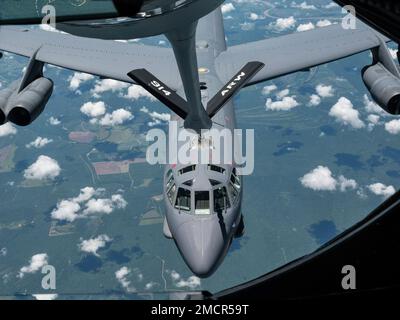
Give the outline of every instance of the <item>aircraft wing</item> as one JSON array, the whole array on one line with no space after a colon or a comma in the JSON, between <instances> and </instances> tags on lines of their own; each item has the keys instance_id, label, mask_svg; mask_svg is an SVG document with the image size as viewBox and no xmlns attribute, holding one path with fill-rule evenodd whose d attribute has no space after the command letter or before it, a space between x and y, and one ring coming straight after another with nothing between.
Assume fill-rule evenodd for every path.
<instances>
[{"instance_id":1,"label":"aircraft wing","mask_svg":"<svg viewBox=\"0 0 400 320\"><path fill-rule=\"evenodd\" d=\"M233 74L248 61L260 61L266 65L263 70L257 73L247 86L253 84L326 63L359 53L372 48L379 46L378 35L388 42L388 39L379 34L358 20L356 29L345 29L339 24L291 34L254 42L233 46L226 51L220 54L216 62L216 69L222 81L228 81Z\"/></svg>"},{"instance_id":2,"label":"aircraft wing","mask_svg":"<svg viewBox=\"0 0 400 320\"><path fill-rule=\"evenodd\" d=\"M54 31L36 30L13 26L0 26L0 51L6 51L24 56L31 57L37 50L36 60L77 71L93 74L101 77L118 80L130 83L135 83L127 74L129 71L140 68L144 68L158 75L161 80L174 90L178 89L182 84L172 49L149 46L133 43L126 43L115 41L84 38Z\"/></svg>"}]
</instances>

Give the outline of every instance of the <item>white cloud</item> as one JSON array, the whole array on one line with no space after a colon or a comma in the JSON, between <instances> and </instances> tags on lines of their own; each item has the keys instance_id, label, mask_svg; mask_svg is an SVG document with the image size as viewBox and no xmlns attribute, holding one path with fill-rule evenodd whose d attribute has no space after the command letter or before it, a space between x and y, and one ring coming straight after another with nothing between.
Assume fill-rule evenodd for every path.
<instances>
[{"instance_id":1,"label":"white cloud","mask_svg":"<svg viewBox=\"0 0 400 320\"><path fill-rule=\"evenodd\" d=\"M366 198L366 194L364 192L364 188L359 187L357 182L353 179L348 179L341 174L336 180L329 168L320 165L302 177L300 181L304 187L309 188L316 191L334 191L338 189L341 192L345 192L349 190L357 190L357 194L362 198ZM377 195L380 195L386 198L390 196L396 192L393 186L387 186L381 183L376 183L368 186L367 187L371 192Z\"/></svg>"},{"instance_id":2,"label":"white cloud","mask_svg":"<svg viewBox=\"0 0 400 320\"><path fill-rule=\"evenodd\" d=\"M44 138L43 138L39 136L33 141L26 145L27 148L33 148L31 147L38 148L42 148L53 141L52 139Z\"/></svg>"},{"instance_id":3,"label":"white cloud","mask_svg":"<svg viewBox=\"0 0 400 320\"><path fill-rule=\"evenodd\" d=\"M370 123L375 125L379 123L380 117L380 116L373 114L369 114L371 115L368 115L367 119Z\"/></svg>"},{"instance_id":4,"label":"white cloud","mask_svg":"<svg viewBox=\"0 0 400 320\"><path fill-rule=\"evenodd\" d=\"M116 279L119 280L123 279L131 272L128 268L124 266L124 267L121 268L115 272Z\"/></svg>"},{"instance_id":5,"label":"white cloud","mask_svg":"<svg viewBox=\"0 0 400 320\"><path fill-rule=\"evenodd\" d=\"M373 193L377 195L382 196L385 198L387 198L394 194L396 191L394 187L392 185L388 186L385 185L381 183L376 183L368 186L368 189Z\"/></svg>"},{"instance_id":6,"label":"white cloud","mask_svg":"<svg viewBox=\"0 0 400 320\"><path fill-rule=\"evenodd\" d=\"M93 196L101 193L102 189L97 189L97 190L92 187L85 187L80 190L80 194L76 197L72 199L73 202L80 203L85 202L91 199Z\"/></svg>"},{"instance_id":7,"label":"white cloud","mask_svg":"<svg viewBox=\"0 0 400 320\"><path fill-rule=\"evenodd\" d=\"M300 32L311 30L316 28L315 27L313 23L311 22L305 24L301 24L297 27L297 31Z\"/></svg>"},{"instance_id":8,"label":"white cloud","mask_svg":"<svg viewBox=\"0 0 400 320\"><path fill-rule=\"evenodd\" d=\"M330 85L326 85L320 84L316 86L316 91L319 96L323 98L331 97L334 95L334 91L332 86Z\"/></svg>"},{"instance_id":9,"label":"white cloud","mask_svg":"<svg viewBox=\"0 0 400 320\"><path fill-rule=\"evenodd\" d=\"M101 188L96 190L91 187L86 187L82 189L81 188L80 193L77 197L65 200L62 200L58 203L56 208L52 211L51 216L53 219L60 220L64 220L70 222L72 222L78 218L83 217L79 213L81 208L80 203L85 202L92 198L95 195L99 194L101 192Z\"/></svg>"},{"instance_id":10,"label":"white cloud","mask_svg":"<svg viewBox=\"0 0 400 320\"><path fill-rule=\"evenodd\" d=\"M110 214L113 210L113 204L111 200L112 199L90 199L86 205L86 208L84 212L85 214L100 213Z\"/></svg>"},{"instance_id":11,"label":"white cloud","mask_svg":"<svg viewBox=\"0 0 400 320\"><path fill-rule=\"evenodd\" d=\"M179 288L187 287L191 289L194 289L200 287L201 283L201 281L199 277L195 276L191 276L187 279L180 279L175 285Z\"/></svg>"},{"instance_id":12,"label":"white cloud","mask_svg":"<svg viewBox=\"0 0 400 320\"><path fill-rule=\"evenodd\" d=\"M84 218L91 214L109 214L118 209L125 209L127 205L126 200L119 194L115 194L108 198L97 199L93 197L103 194L105 190L100 188L98 190L91 187L86 187L81 189L79 195L76 197L59 201L55 209L52 211L51 216L54 219L64 221L72 222L80 218Z\"/></svg>"},{"instance_id":13,"label":"white cloud","mask_svg":"<svg viewBox=\"0 0 400 320\"><path fill-rule=\"evenodd\" d=\"M171 115L167 113L159 113L154 111L149 113L149 115L155 120L160 120L166 122L170 121Z\"/></svg>"},{"instance_id":14,"label":"white cloud","mask_svg":"<svg viewBox=\"0 0 400 320\"><path fill-rule=\"evenodd\" d=\"M102 80L96 81L96 83L94 89L92 90L93 96L99 98L100 94L108 91L116 92L128 87L130 85L127 83L111 79L104 79Z\"/></svg>"},{"instance_id":15,"label":"white cloud","mask_svg":"<svg viewBox=\"0 0 400 320\"><path fill-rule=\"evenodd\" d=\"M332 25L332 22L326 19L322 20L319 20L316 24L317 27L324 27Z\"/></svg>"},{"instance_id":16,"label":"white cloud","mask_svg":"<svg viewBox=\"0 0 400 320\"><path fill-rule=\"evenodd\" d=\"M24 266L20 269L19 276L21 278L27 273L35 273L40 270L43 266L48 265L48 255L45 253L39 253L41 254L37 254L33 255L29 262L29 265L25 266Z\"/></svg>"},{"instance_id":17,"label":"white cloud","mask_svg":"<svg viewBox=\"0 0 400 320\"><path fill-rule=\"evenodd\" d=\"M109 214L115 210L116 209L122 209L126 208L127 204L127 203L123 198L121 195L115 194L117 195L111 195L113 196L109 199L90 199L86 204L86 209L84 210L84 214L93 214L98 213Z\"/></svg>"},{"instance_id":18,"label":"white cloud","mask_svg":"<svg viewBox=\"0 0 400 320\"><path fill-rule=\"evenodd\" d=\"M332 173L329 168L320 165L319 166L303 176L300 181L304 187L309 188L316 191L332 191L336 190L337 183L336 179L332 175Z\"/></svg>"},{"instance_id":19,"label":"white cloud","mask_svg":"<svg viewBox=\"0 0 400 320\"><path fill-rule=\"evenodd\" d=\"M325 6L325 8L330 9L330 8L334 8L338 7L338 3L337 5L335 2L331 2Z\"/></svg>"},{"instance_id":20,"label":"white cloud","mask_svg":"<svg viewBox=\"0 0 400 320\"><path fill-rule=\"evenodd\" d=\"M221 8L222 13L224 14L234 11L235 9L234 5L231 3L226 3L222 5Z\"/></svg>"},{"instance_id":21,"label":"white cloud","mask_svg":"<svg viewBox=\"0 0 400 320\"><path fill-rule=\"evenodd\" d=\"M133 100L137 100L140 98L147 98L151 100L152 101L156 101L157 99L141 86L139 85L130 85L128 89L127 94L122 97Z\"/></svg>"},{"instance_id":22,"label":"white cloud","mask_svg":"<svg viewBox=\"0 0 400 320\"><path fill-rule=\"evenodd\" d=\"M391 134L395 135L396 134L400 133L400 119L394 119L396 120L392 120L386 123L385 124L385 130Z\"/></svg>"},{"instance_id":23,"label":"white cloud","mask_svg":"<svg viewBox=\"0 0 400 320\"><path fill-rule=\"evenodd\" d=\"M256 20L264 18L262 17L257 14L253 12L251 12L248 17L250 20L254 21Z\"/></svg>"},{"instance_id":24,"label":"white cloud","mask_svg":"<svg viewBox=\"0 0 400 320\"><path fill-rule=\"evenodd\" d=\"M69 200L61 200L57 205L56 209L52 210L51 217L54 219L64 221L72 222L78 218L80 218L79 217L78 213L81 208L79 204L76 202Z\"/></svg>"},{"instance_id":25,"label":"white cloud","mask_svg":"<svg viewBox=\"0 0 400 320\"><path fill-rule=\"evenodd\" d=\"M190 276L190 277L186 279L182 278L180 274L176 271L172 270L170 274L175 286L179 288L188 288L192 290L193 290L200 287L201 285L201 279L195 276Z\"/></svg>"},{"instance_id":26,"label":"white cloud","mask_svg":"<svg viewBox=\"0 0 400 320\"><path fill-rule=\"evenodd\" d=\"M10 135L15 135L17 133L17 129L9 122L8 122L3 125L0 126L0 137L4 137Z\"/></svg>"},{"instance_id":27,"label":"white cloud","mask_svg":"<svg viewBox=\"0 0 400 320\"><path fill-rule=\"evenodd\" d=\"M97 102L87 102L81 107L80 111L91 118L90 123L94 124L98 123L104 126L111 126L120 125L127 121L132 120L134 117L131 112L122 108L116 110L111 113L106 113L106 107L104 101L99 101Z\"/></svg>"},{"instance_id":28,"label":"white cloud","mask_svg":"<svg viewBox=\"0 0 400 320\"><path fill-rule=\"evenodd\" d=\"M145 285L145 289L148 290L152 290L156 285L157 287L158 283L152 281L150 282Z\"/></svg>"},{"instance_id":29,"label":"white cloud","mask_svg":"<svg viewBox=\"0 0 400 320\"><path fill-rule=\"evenodd\" d=\"M153 126L163 123L161 122L166 122L170 121L171 115L167 113L159 113L155 111L151 112L150 113L149 109L143 106L140 110L141 111L148 114L152 119L152 121L147 123L149 126Z\"/></svg>"},{"instance_id":30,"label":"white cloud","mask_svg":"<svg viewBox=\"0 0 400 320\"><path fill-rule=\"evenodd\" d=\"M349 125L354 128L359 129L365 127L364 123L359 117L359 112L353 108L351 101L344 97L341 97L338 101L330 110L329 115L335 118L339 122L345 125Z\"/></svg>"},{"instance_id":31,"label":"white cloud","mask_svg":"<svg viewBox=\"0 0 400 320\"><path fill-rule=\"evenodd\" d=\"M277 90L277 86L275 85L266 85L268 86L264 86L262 90L262 94L264 95L268 95L272 92L276 90Z\"/></svg>"},{"instance_id":32,"label":"white cloud","mask_svg":"<svg viewBox=\"0 0 400 320\"><path fill-rule=\"evenodd\" d=\"M37 300L54 300L58 298L58 294L32 294L33 297Z\"/></svg>"},{"instance_id":33,"label":"white cloud","mask_svg":"<svg viewBox=\"0 0 400 320\"><path fill-rule=\"evenodd\" d=\"M373 101L369 99L367 94L364 94L363 99L365 110L370 113L377 113L381 115L386 115L386 112L377 104Z\"/></svg>"},{"instance_id":34,"label":"white cloud","mask_svg":"<svg viewBox=\"0 0 400 320\"><path fill-rule=\"evenodd\" d=\"M366 193L365 192L364 188L359 188L357 191L357 195L362 199L366 199L367 197Z\"/></svg>"},{"instance_id":35,"label":"white cloud","mask_svg":"<svg viewBox=\"0 0 400 320\"><path fill-rule=\"evenodd\" d=\"M127 203L123 197L121 196L123 195L115 194L117 195L112 195L111 199L113 203L114 207L115 208L119 209L123 209L126 208L127 204Z\"/></svg>"},{"instance_id":36,"label":"white cloud","mask_svg":"<svg viewBox=\"0 0 400 320\"><path fill-rule=\"evenodd\" d=\"M272 99L268 98L266 102L266 109L269 110L280 110L287 111L299 105L300 104L296 101L294 96L292 97L285 97L281 100L277 101L272 101Z\"/></svg>"},{"instance_id":37,"label":"white cloud","mask_svg":"<svg viewBox=\"0 0 400 320\"><path fill-rule=\"evenodd\" d=\"M276 95L277 98L282 99L287 96L289 95L290 91L289 89L285 89L283 90L278 92Z\"/></svg>"},{"instance_id":38,"label":"white cloud","mask_svg":"<svg viewBox=\"0 0 400 320\"><path fill-rule=\"evenodd\" d=\"M105 234L104 234L97 236L97 237L86 240L82 240L80 244L78 244L79 249L84 252L94 254L95 256L99 256L100 255L96 252L100 249L105 247L107 243L111 242L112 240L110 237Z\"/></svg>"},{"instance_id":39,"label":"white cloud","mask_svg":"<svg viewBox=\"0 0 400 320\"><path fill-rule=\"evenodd\" d=\"M255 24L253 23L247 22L242 23L240 24L241 28L241 30L246 31L254 30L255 26Z\"/></svg>"},{"instance_id":40,"label":"white cloud","mask_svg":"<svg viewBox=\"0 0 400 320\"><path fill-rule=\"evenodd\" d=\"M6 247L4 247L0 249L0 257L3 257L7 255L8 251Z\"/></svg>"},{"instance_id":41,"label":"white cloud","mask_svg":"<svg viewBox=\"0 0 400 320\"><path fill-rule=\"evenodd\" d=\"M379 124L380 116L374 114L370 114L367 116L368 126L368 130L371 131L372 131L375 126Z\"/></svg>"},{"instance_id":42,"label":"white cloud","mask_svg":"<svg viewBox=\"0 0 400 320\"><path fill-rule=\"evenodd\" d=\"M74 73L69 79L70 83L69 84L69 88L72 90L77 90L81 84L90 80L94 79L94 76L90 74L78 72L74 72Z\"/></svg>"},{"instance_id":43,"label":"white cloud","mask_svg":"<svg viewBox=\"0 0 400 320\"><path fill-rule=\"evenodd\" d=\"M115 272L115 276L116 278L123 288L129 292L134 292L137 290L129 285L132 283L127 279L127 277L131 272L132 271L128 268L124 266Z\"/></svg>"},{"instance_id":44,"label":"white cloud","mask_svg":"<svg viewBox=\"0 0 400 320\"><path fill-rule=\"evenodd\" d=\"M315 94L311 95L310 98L309 105L313 106L317 106L321 103L321 99L320 96L319 96Z\"/></svg>"},{"instance_id":45,"label":"white cloud","mask_svg":"<svg viewBox=\"0 0 400 320\"><path fill-rule=\"evenodd\" d=\"M315 5L309 4L305 1L300 4L298 4L294 2L292 2L292 7L295 8L299 8L303 10L314 10L318 9L314 6Z\"/></svg>"},{"instance_id":46,"label":"white cloud","mask_svg":"<svg viewBox=\"0 0 400 320\"><path fill-rule=\"evenodd\" d=\"M296 21L296 19L292 16L291 16L287 18L278 18L275 22L274 24L275 28L281 31L286 30L291 28L295 25Z\"/></svg>"},{"instance_id":47,"label":"white cloud","mask_svg":"<svg viewBox=\"0 0 400 320\"><path fill-rule=\"evenodd\" d=\"M60 120L52 116L48 119L48 121L50 124L51 125L56 126L60 124L61 124Z\"/></svg>"},{"instance_id":48,"label":"white cloud","mask_svg":"<svg viewBox=\"0 0 400 320\"><path fill-rule=\"evenodd\" d=\"M53 180L60 175L61 169L57 161L49 157L44 155L40 155L36 161L24 171L24 176L26 179L35 180Z\"/></svg>"},{"instance_id":49,"label":"white cloud","mask_svg":"<svg viewBox=\"0 0 400 320\"><path fill-rule=\"evenodd\" d=\"M86 115L90 117L98 117L103 116L106 112L106 107L104 102L103 101L99 101L97 102L88 102L84 103L80 109L81 112Z\"/></svg>"},{"instance_id":50,"label":"white cloud","mask_svg":"<svg viewBox=\"0 0 400 320\"><path fill-rule=\"evenodd\" d=\"M171 276L172 280L176 281L180 279L181 277L179 273L174 270L171 271Z\"/></svg>"},{"instance_id":51,"label":"white cloud","mask_svg":"<svg viewBox=\"0 0 400 320\"><path fill-rule=\"evenodd\" d=\"M357 189L358 184L357 183L354 179L348 179L346 178L342 175L340 175L338 179L338 183L340 191L343 192L347 191L349 189L353 190Z\"/></svg>"},{"instance_id":52,"label":"white cloud","mask_svg":"<svg viewBox=\"0 0 400 320\"><path fill-rule=\"evenodd\" d=\"M110 114L110 113L105 114L103 118L99 120L100 125L106 126L110 126L121 125L125 122L133 119L134 117L131 112L121 108L114 111Z\"/></svg>"}]
</instances>

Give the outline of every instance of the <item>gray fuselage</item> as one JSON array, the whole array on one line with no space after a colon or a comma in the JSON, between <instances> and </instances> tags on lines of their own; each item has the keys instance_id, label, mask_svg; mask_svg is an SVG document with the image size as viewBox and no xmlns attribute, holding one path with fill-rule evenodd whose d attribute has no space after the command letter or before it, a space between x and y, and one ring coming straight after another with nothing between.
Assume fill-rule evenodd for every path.
<instances>
[{"instance_id":1,"label":"gray fuselage","mask_svg":"<svg viewBox=\"0 0 400 320\"><path fill-rule=\"evenodd\" d=\"M183 164L177 163L166 165L164 175L164 198L166 210L166 218L164 222L164 233L166 237L173 238L183 258L194 274L204 277L213 273L222 261L238 228L241 217L241 203L243 190L241 177L237 174L235 164L223 162L217 165L197 164ZM221 11L217 9L199 21L196 37L197 51L202 98L202 102L204 106L224 84L219 80L214 66L215 58L222 52L226 50L225 36ZM216 115L213 119L212 129L234 131L236 124L233 102L229 101ZM178 130L170 133L170 139L178 140L179 131L184 129L182 119L173 114L171 121L177 121ZM177 92L184 96L183 89ZM178 141L178 148L183 143Z\"/></svg>"}]
</instances>

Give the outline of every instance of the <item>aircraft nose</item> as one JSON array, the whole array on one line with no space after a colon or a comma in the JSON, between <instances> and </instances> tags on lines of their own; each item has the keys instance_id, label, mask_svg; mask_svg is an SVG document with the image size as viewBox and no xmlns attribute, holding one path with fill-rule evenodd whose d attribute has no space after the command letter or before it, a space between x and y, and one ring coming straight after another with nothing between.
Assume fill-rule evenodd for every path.
<instances>
[{"instance_id":1,"label":"aircraft nose","mask_svg":"<svg viewBox=\"0 0 400 320\"><path fill-rule=\"evenodd\" d=\"M220 226L215 219L200 219L188 222L180 226L177 233L174 237L184 259L193 273L200 277L207 277L213 273L221 260L224 251L225 243Z\"/></svg>"}]
</instances>

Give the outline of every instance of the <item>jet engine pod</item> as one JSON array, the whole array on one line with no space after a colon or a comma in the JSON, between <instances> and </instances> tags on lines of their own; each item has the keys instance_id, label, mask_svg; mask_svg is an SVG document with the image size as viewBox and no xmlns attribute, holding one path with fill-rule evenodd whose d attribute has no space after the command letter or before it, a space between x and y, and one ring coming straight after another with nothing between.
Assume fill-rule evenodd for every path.
<instances>
[{"instance_id":1,"label":"jet engine pod","mask_svg":"<svg viewBox=\"0 0 400 320\"><path fill-rule=\"evenodd\" d=\"M371 94L376 103L386 111L391 114L395 115L400 114L400 79L395 76L389 71L380 63L378 63L371 66L364 67L362 71L362 77L365 84L367 88Z\"/></svg>"},{"instance_id":2,"label":"jet engine pod","mask_svg":"<svg viewBox=\"0 0 400 320\"><path fill-rule=\"evenodd\" d=\"M6 122L5 107L6 107L9 95L8 96L9 90L7 89L0 91L0 125L2 125ZM10 94L11 95L12 91Z\"/></svg>"},{"instance_id":3,"label":"jet engine pod","mask_svg":"<svg viewBox=\"0 0 400 320\"><path fill-rule=\"evenodd\" d=\"M0 108L0 125L3 125L6 121L6 117L2 108ZM0 103L1 105L1 100Z\"/></svg>"},{"instance_id":4,"label":"jet engine pod","mask_svg":"<svg viewBox=\"0 0 400 320\"><path fill-rule=\"evenodd\" d=\"M9 86L9 87L4 89L0 91L0 125L2 125L6 122L7 122L6 112L7 106L9 99L13 93L14 93L18 86L19 81L16 81Z\"/></svg>"},{"instance_id":5,"label":"jet engine pod","mask_svg":"<svg viewBox=\"0 0 400 320\"><path fill-rule=\"evenodd\" d=\"M9 111L7 116L8 120L20 126L26 126L32 123L42 112L52 93L53 89L53 82L49 79L44 77L40 77L31 83L22 91L15 96L13 100L8 103L13 106Z\"/></svg>"}]
</instances>

